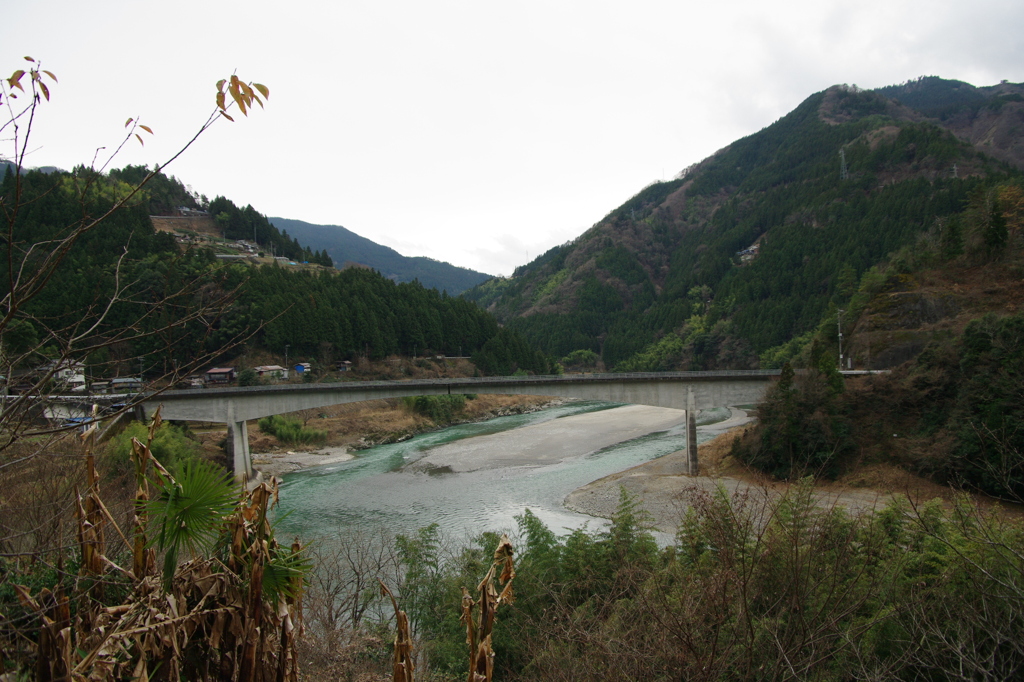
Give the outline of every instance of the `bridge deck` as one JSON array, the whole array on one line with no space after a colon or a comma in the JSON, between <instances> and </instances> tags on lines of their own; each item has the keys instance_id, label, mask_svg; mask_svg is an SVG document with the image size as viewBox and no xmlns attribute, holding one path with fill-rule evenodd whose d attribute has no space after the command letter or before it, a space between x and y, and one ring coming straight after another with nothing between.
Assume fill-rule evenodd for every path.
<instances>
[{"instance_id":1,"label":"bridge deck","mask_svg":"<svg viewBox=\"0 0 1024 682\"><path fill-rule=\"evenodd\" d=\"M769 382L780 374L777 370L746 371L594 374L543 376L459 378L398 381L361 381L168 391L148 397L144 402L147 412L161 405L164 419L223 422L229 425L229 442L237 476L251 471L246 422L268 416L350 402L409 396L482 393L545 395L657 406L686 410L691 423L696 410L760 402ZM695 424L692 437L688 437L689 450L695 452ZM691 467L696 474L695 454Z\"/></svg>"}]
</instances>

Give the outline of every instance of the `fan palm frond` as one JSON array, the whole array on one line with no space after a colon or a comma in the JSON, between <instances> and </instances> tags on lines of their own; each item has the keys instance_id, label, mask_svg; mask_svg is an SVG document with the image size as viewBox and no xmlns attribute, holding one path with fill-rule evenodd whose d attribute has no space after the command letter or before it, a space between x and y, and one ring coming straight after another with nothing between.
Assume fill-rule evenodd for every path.
<instances>
[{"instance_id":1,"label":"fan palm frond","mask_svg":"<svg viewBox=\"0 0 1024 682\"><path fill-rule=\"evenodd\" d=\"M209 462L186 462L177 478L169 478L158 473L155 485L159 492L146 505L152 528L157 529L149 543L165 551L164 582L168 587L176 567L180 549L184 548L192 553L208 552L213 548L222 527L224 518L234 510L238 497L238 492L230 476Z\"/></svg>"}]
</instances>

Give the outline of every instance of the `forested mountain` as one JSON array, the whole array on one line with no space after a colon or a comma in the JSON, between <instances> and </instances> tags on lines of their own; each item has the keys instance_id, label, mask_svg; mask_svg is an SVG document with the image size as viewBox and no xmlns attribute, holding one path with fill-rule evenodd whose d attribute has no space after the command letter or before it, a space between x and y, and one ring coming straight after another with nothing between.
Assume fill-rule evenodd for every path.
<instances>
[{"instance_id":1,"label":"forested mountain","mask_svg":"<svg viewBox=\"0 0 1024 682\"><path fill-rule=\"evenodd\" d=\"M300 270L219 261L207 247L178 244L171 234L153 230L148 194L135 194L125 207L109 210L133 190L121 171L105 175L80 167L73 172L5 174L0 185L0 200L8 226L3 246L9 255L0 261L0 278L13 283L5 304L5 323L0 331L0 353L5 369L31 368L49 360L86 362L91 379L142 373L146 378L167 377L196 369L203 363L228 359L245 347L281 354L288 345L295 356L380 359L393 354L413 355L428 352L472 356L480 372L507 374L519 371L550 372L549 360L512 331L500 329L493 316L468 301L452 297L416 282L398 284L366 268ZM247 230L267 221L250 207L240 210L220 197L209 204L230 220L239 218ZM267 223L269 240L278 232Z\"/></svg>"},{"instance_id":2,"label":"forested mountain","mask_svg":"<svg viewBox=\"0 0 1024 682\"><path fill-rule=\"evenodd\" d=\"M424 257L407 257L388 247L376 243L341 226L313 224L297 220L273 217L270 222L312 247L325 250L339 267L351 264L363 265L379 271L386 277L397 282L409 282L417 280L426 287L456 295L488 279L489 275Z\"/></svg>"},{"instance_id":3,"label":"forested mountain","mask_svg":"<svg viewBox=\"0 0 1024 682\"><path fill-rule=\"evenodd\" d=\"M746 368L783 361L797 346L787 343L817 328L822 319L850 300L864 274L886 257L931 231L937 239L955 227L973 245L983 249L982 223L964 218L973 201L973 217L991 202L995 185L1021 183L1019 168L994 158L941 126L944 112L950 122L996 114L999 130L1010 129L1007 122L1024 115L1021 86L1006 84L983 90L941 79L925 79L894 90L901 100L840 85L812 95L788 115L759 132L734 143L670 181L650 185L570 243L553 248L506 279L491 280L464 295L495 312L499 319L557 358L582 349L598 353L606 367L638 370ZM998 149L1009 161L1024 132L983 146L986 153Z\"/></svg>"},{"instance_id":4,"label":"forested mountain","mask_svg":"<svg viewBox=\"0 0 1024 682\"><path fill-rule=\"evenodd\" d=\"M14 163L0 157L0 179L2 179L9 170L13 171L16 167ZM45 173L50 173L60 171L57 167L51 166L44 166L31 169Z\"/></svg>"},{"instance_id":5,"label":"forested mountain","mask_svg":"<svg viewBox=\"0 0 1024 682\"><path fill-rule=\"evenodd\" d=\"M313 250L308 242L303 246L298 238L288 234L287 230L280 230L265 216L259 213L249 204L241 209L228 199L219 196L209 203L208 210L222 229L224 236L230 239L252 240L272 255L285 257L298 262L313 263L329 267L334 267L334 261L325 250Z\"/></svg>"}]
</instances>

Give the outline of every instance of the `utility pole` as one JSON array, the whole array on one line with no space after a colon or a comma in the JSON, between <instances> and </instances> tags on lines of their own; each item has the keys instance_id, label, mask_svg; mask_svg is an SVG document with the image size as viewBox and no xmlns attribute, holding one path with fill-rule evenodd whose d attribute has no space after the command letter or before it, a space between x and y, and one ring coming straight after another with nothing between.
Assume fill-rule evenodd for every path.
<instances>
[{"instance_id":1,"label":"utility pole","mask_svg":"<svg viewBox=\"0 0 1024 682\"><path fill-rule=\"evenodd\" d=\"M843 337L841 323L841 316L845 311L839 308L837 318L838 339L839 349L839 370L842 371L843 367L843 354L842 345Z\"/></svg>"},{"instance_id":2,"label":"utility pole","mask_svg":"<svg viewBox=\"0 0 1024 682\"><path fill-rule=\"evenodd\" d=\"M288 353L290 346L290 344L285 344L285 364L286 370L288 367Z\"/></svg>"}]
</instances>

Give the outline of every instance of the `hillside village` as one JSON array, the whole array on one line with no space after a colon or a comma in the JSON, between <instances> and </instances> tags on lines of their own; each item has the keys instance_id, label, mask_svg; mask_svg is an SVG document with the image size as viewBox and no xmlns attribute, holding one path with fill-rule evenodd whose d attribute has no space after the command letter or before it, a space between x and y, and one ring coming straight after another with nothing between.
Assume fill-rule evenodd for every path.
<instances>
[{"instance_id":1,"label":"hillside village","mask_svg":"<svg viewBox=\"0 0 1024 682\"><path fill-rule=\"evenodd\" d=\"M184 248L199 246L213 249L218 259L228 262L237 262L254 265L274 264L284 267L315 270L324 266L307 262L298 262L286 256L275 256L272 250L268 253L250 239L226 239L223 235L223 231L208 212L183 206L173 209L179 215L167 216L149 216L155 230L173 235L176 242Z\"/></svg>"}]
</instances>

